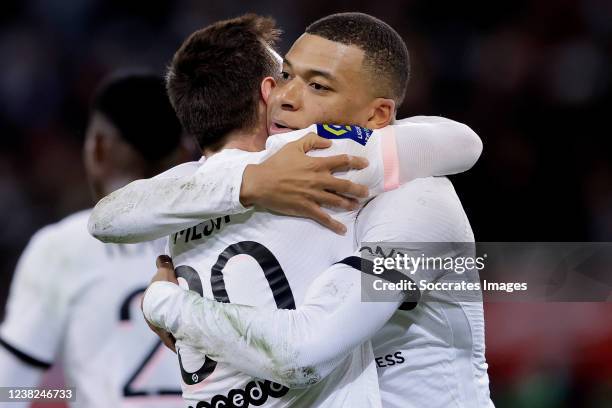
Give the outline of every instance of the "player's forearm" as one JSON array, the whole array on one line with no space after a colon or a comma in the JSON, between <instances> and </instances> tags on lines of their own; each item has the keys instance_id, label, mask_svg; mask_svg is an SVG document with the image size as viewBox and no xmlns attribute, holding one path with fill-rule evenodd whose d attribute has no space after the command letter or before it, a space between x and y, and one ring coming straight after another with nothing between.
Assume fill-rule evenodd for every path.
<instances>
[{"instance_id":1,"label":"player's forearm","mask_svg":"<svg viewBox=\"0 0 612 408\"><path fill-rule=\"evenodd\" d=\"M401 302L379 303L361 303L359 270L346 270L346 265L336 265L312 284L303 305L295 310L276 310L272 311L241 305L221 303L199 297L196 293L185 291L171 284L152 285L145 297L144 306L145 316L153 323L168 330L181 342L197 349L215 360L229 364L239 370L256 377L268 379L292 388L301 388L315 383L326 377L351 351L375 334L395 311Z\"/></svg>"},{"instance_id":2,"label":"player's forearm","mask_svg":"<svg viewBox=\"0 0 612 408\"><path fill-rule=\"evenodd\" d=\"M242 178L243 165L227 170L222 176L199 172L179 178L155 178L135 181L116 191L99 201L93 210L88 223L89 232L95 237L104 242L131 243L157 239L196 225L207 219L247 211L239 202L240 185Z\"/></svg>"},{"instance_id":3,"label":"player's forearm","mask_svg":"<svg viewBox=\"0 0 612 408\"><path fill-rule=\"evenodd\" d=\"M179 345L187 345L217 361L226 363L247 374L260 378L268 379L290 387L304 387L319 380L317 373L300 372L299 367L289 364L290 345L277 337L278 314L284 314L285 310L267 313L267 319L262 319L254 307L231 304L225 304L204 298L192 291L186 291L167 283L155 283L148 288L143 304L143 311L146 318L153 324L165 329L174 335Z\"/></svg>"},{"instance_id":4,"label":"player's forearm","mask_svg":"<svg viewBox=\"0 0 612 408\"><path fill-rule=\"evenodd\" d=\"M394 160L395 153L398 161L399 179L400 184L422 177L450 175L466 171L476 163L482 151L482 142L478 135L467 125L446 118L434 117L417 117L404 120L401 125L394 126L396 152L389 152L385 148L385 160Z\"/></svg>"}]
</instances>

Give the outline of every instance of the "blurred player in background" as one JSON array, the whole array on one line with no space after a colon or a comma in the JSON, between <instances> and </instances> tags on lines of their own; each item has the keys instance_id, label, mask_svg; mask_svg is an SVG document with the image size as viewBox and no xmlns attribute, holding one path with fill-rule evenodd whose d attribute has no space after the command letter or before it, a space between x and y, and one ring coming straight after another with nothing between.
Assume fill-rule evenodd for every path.
<instances>
[{"instance_id":1,"label":"blurred player in background","mask_svg":"<svg viewBox=\"0 0 612 408\"><path fill-rule=\"evenodd\" d=\"M76 387L76 407L182 407L176 358L149 330L139 311L140 297L149 280L152 260L159 250L156 242L131 245L102 244L87 233L87 221L91 210L83 210L37 232L33 237L19 260L8 299L6 316L0 328L0 386L33 387L38 386L44 371L58 362L63 368L67 386ZM95 200L138 178L150 177L187 158L187 150L182 142L182 129L168 100L162 78L146 73L126 73L109 78L97 91L91 108L84 149L84 164ZM7 403L7 407L17 407L21 404Z\"/></svg>"}]
</instances>

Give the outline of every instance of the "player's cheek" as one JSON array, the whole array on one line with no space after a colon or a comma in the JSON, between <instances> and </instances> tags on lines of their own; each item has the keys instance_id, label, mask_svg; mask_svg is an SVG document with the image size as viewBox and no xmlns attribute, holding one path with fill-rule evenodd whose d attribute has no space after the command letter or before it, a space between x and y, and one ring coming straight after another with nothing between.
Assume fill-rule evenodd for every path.
<instances>
[{"instance_id":1,"label":"player's cheek","mask_svg":"<svg viewBox=\"0 0 612 408\"><path fill-rule=\"evenodd\" d=\"M332 100L330 103L331 98L327 98L319 96L315 96L310 98L308 105L310 107L309 112L310 119L309 123L336 123L339 117L338 110L334 105Z\"/></svg>"},{"instance_id":2,"label":"player's cheek","mask_svg":"<svg viewBox=\"0 0 612 408\"><path fill-rule=\"evenodd\" d=\"M320 114L326 120L322 121L326 123L340 124L344 124L347 117L347 112L339 108L333 103L327 104L321 109Z\"/></svg>"}]
</instances>

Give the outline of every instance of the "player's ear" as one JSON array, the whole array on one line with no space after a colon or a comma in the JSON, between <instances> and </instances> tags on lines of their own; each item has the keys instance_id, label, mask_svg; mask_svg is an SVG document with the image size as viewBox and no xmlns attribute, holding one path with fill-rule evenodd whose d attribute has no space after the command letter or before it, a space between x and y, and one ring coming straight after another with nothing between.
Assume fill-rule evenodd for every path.
<instances>
[{"instance_id":1,"label":"player's ear","mask_svg":"<svg viewBox=\"0 0 612 408\"><path fill-rule=\"evenodd\" d=\"M90 166L94 168L98 168L105 158L106 154L106 149L104 141L104 136L100 132L93 130L95 131L88 131L85 142L84 150L85 162Z\"/></svg>"},{"instance_id":2,"label":"player's ear","mask_svg":"<svg viewBox=\"0 0 612 408\"><path fill-rule=\"evenodd\" d=\"M368 121L367 127L371 129L376 129L384 127L392 123L395 117L395 101L391 99L383 98L376 98L373 102Z\"/></svg>"},{"instance_id":3,"label":"player's ear","mask_svg":"<svg viewBox=\"0 0 612 408\"><path fill-rule=\"evenodd\" d=\"M262 80L261 87L261 93L263 101L264 101L267 105L269 96L272 90L276 85L276 83L273 77L267 77Z\"/></svg>"}]
</instances>

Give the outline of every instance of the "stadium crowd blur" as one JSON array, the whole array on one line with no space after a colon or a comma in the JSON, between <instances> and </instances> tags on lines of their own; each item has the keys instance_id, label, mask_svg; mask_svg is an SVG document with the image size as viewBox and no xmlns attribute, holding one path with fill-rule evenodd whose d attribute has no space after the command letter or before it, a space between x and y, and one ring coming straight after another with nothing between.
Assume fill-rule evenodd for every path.
<instances>
[{"instance_id":1,"label":"stadium crowd blur","mask_svg":"<svg viewBox=\"0 0 612 408\"><path fill-rule=\"evenodd\" d=\"M420 114L441 115L469 124L484 140L484 153L479 163L467 174L451 177L470 217L477 241L612 241L612 141L609 124L612 105L612 2L605 0L503 0L492 2L387 1L382 2L318 0L282 2L267 0L255 2L74 0L5 0L0 18L0 214L2 226L0 233L0 314L17 257L35 230L91 203L80 156L89 99L95 86L104 75L119 68L150 67L161 73L184 37L210 22L251 11L274 16L285 33L279 50L285 52L307 24L324 15L340 11L363 11L377 16L396 28L407 42L412 58L411 82L399 117ZM567 304L486 304L487 342L493 400L500 407L612 407L612 304Z\"/></svg>"}]
</instances>

